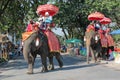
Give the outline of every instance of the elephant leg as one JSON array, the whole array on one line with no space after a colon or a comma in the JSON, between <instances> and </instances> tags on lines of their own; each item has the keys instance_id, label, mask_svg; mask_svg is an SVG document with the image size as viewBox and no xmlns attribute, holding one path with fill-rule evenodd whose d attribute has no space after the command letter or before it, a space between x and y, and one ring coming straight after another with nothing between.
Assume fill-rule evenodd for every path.
<instances>
[{"instance_id":1,"label":"elephant leg","mask_svg":"<svg viewBox=\"0 0 120 80\"><path fill-rule=\"evenodd\" d=\"M6 59L5 58L5 54L4 49L2 53L2 58Z\"/></svg>"},{"instance_id":2,"label":"elephant leg","mask_svg":"<svg viewBox=\"0 0 120 80\"><path fill-rule=\"evenodd\" d=\"M100 56L100 53L98 52L97 51L95 55L96 61L100 62L100 58L99 60Z\"/></svg>"},{"instance_id":3,"label":"elephant leg","mask_svg":"<svg viewBox=\"0 0 120 80\"><path fill-rule=\"evenodd\" d=\"M30 55L28 58L28 72L26 73L30 74L33 74L33 69L36 56L36 54L34 55Z\"/></svg>"},{"instance_id":4,"label":"elephant leg","mask_svg":"<svg viewBox=\"0 0 120 80\"><path fill-rule=\"evenodd\" d=\"M59 64L59 67L62 68L63 67L63 63L61 59L61 56L59 52L58 52L54 54L56 55L55 56Z\"/></svg>"},{"instance_id":5,"label":"elephant leg","mask_svg":"<svg viewBox=\"0 0 120 80\"><path fill-rule=\"evenodd\" d=\"M92 56L92 60L95 62L96 62L96 58L92 48L90 46L90 51Z\"/></svg>"},{"instance_id":6,"label":"elephant leg","mask_svg":"<svg viewBox=\"0 0 120 80\"><path fill-rule=\"evenodd\" d=\"M54 70L54 66L53 59L53 55L48 57L49 59L49 64L48 69L50 70Z\"/></svg>"},{"instance_id":7,"label":"elephant leg","mask_svg":"<svg viewBox=\"0 0 120 80\"><path fill-rule=\"evenodd\" d=\"M4 58L7 62L7 53L5 51L4 56Z\"/></svg>"},{"instance_id":8,"label":"elephant leg","mask_svg":"<svg viewBox=\"0 0 120 80\"><path fill-rule=\"evenodd\" d=\"M41 73L42 72L47 72L48 71L47 66L47 56L45 54L41 54L42 67Z\"/></svg>"},{"instance_id":9,"label":"elephant leg","mask_svg":"<svg viewBox=\"0 0 120 80\"><path fill-rule=\"evenodd\" d=\"M99 57L99 53L95 51L95 58L97 59Z\"/></svg>"},{"instance_id":10,"label":"elephant leg","mask_svg":"<svg viewBox=\"0 0 120 80\"><path fill-rule=\"evenodd\" d=\"M91 47L87 46L87 56L86 60L87 58L87 62L89 65L89 58L90 48Z\"/></svg>"},{"instance_id":11,"label":"elephant leg","mask_svg":"<svg viewBox=\"0 0 120 80\"><path fill-rule=\"evenodd\" d=\"M99 52L99 62L101 62L102 54L103 53Z\"/></svg>"}]
</instances>

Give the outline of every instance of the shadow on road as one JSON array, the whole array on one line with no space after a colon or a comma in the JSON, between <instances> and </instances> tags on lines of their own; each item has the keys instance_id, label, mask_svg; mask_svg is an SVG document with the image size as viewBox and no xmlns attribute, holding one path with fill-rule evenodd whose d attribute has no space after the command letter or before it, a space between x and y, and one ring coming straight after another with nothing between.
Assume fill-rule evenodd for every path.
<instances>
[{"instance_id":1,"label":"shadow on road","mask_svg":"<svg viewBox=\"0 0 120 80\"><path fill-rule=\"evenodd\" d=\"M2 79L9 78L14 76L16 75L0 75L1 80Z\"/></svg>"},{"instance_id":2,"label":"shadow on road","mask_svg":"<svg viewBox=\"0 0 120 80\"><path fill-rule=\"evenodd\" d=\"M82 57L74 57L63 55L63 61L64 65L63 68L57 68L54 70L49 72L51 72L61 70L69 70L73 69L82 68L90 67L98 65L99 64L85 64L86 60L81 58ZM20 58L13 60L12 60L6 64L1 66L0 67L1 68L0 71L14 70L17 69L27 69L27 65L28 66L23 57L20 57ZM34 69L39 68L42 66L40 57L37 57L35 63ZM54 57L54 65L57 66L58 66L58 63L56 59ZM82 64L83 62L84 64L85 65Z\"/></svg>"},{"instance_id":3,"label":"shadow on road","mask_svg":"<svg viewBox=\"0 0 120 80\"><path fill-rule=\"evenodd\" d=\"M83 57L79 57L73 56L75 57L64 55L63 56L63 61L64 65L72 65L80 63L86 62L86 59L83 59Z\"/></svg>"},{"instance_id":4,"label":"shadow on road","mask_svg":"<svg viewBox=\"0 0 120 80\"><path fill-rule=\"evenodd\" d=\"M70 70L83 68L87 68L99 65L100 64L95 63L97 64L90 64L82 65L70 66L66 66L62 68L57 68L53 70L49 70L48 72L43 72L45 73L41 72L36 72L33 74L37 74L42 73L43 74L48 73L60 71L65 71Z\"/></svg>"},{"instance_id":5,"label":"shadow on road","mask_svg":"<svg viewBox=\"0 0 120 80\"><path fill-rule=\"evenodd\" d=\"M86 68L91 67L99 65L97 64L93 63L95 64L90 64L82 65L70 66L64 67L59 70L68 70L80 68Z\"/></svg>"}]
</instances>

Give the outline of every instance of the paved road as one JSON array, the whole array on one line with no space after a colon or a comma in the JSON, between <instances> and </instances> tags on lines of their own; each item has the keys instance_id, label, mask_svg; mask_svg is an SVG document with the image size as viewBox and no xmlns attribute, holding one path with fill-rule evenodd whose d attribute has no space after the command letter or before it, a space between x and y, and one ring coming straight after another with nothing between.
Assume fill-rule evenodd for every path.
<instances>
[{"instance_id":1,"label":"paved road","mask_svg":"<svg viewBox=\"0 0 120 80\"><path fill-rule=\"evenodd\" d=\"M40 72L41 68L41 63L39 58L39 56L36 60L34 72L34 74L30 75L26 74L27 67L26 63L23 58L17 58L19 59L9 61L8 64L0 67L0 80L120 80L120 71L115 69L104 66L104 63L100 64L96 64L90 63L92 64L86 64L83 58L79 57L72 57L65 55L63 55L64 67L60 69L58 66L57 62L58 61L54 60L55 64L55 70L44 73L42 73Z\"/></svg>"}]
</instances>

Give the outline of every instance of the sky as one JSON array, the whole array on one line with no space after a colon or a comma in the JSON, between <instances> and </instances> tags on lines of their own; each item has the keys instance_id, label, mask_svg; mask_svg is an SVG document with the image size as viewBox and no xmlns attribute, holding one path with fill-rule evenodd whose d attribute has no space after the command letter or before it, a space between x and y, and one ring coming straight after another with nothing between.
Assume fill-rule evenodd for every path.
<instances>
[{"instance_id":1,"label":"sky","mask_svg":"<svg viewBox=\"0 0 120 80\"><path fill-rule=\"evenodd\" d=\"M64 33L62 32L62 28L53 28L52 31L56 34L60 36L64 37ZM68 33L66 29L65 31L68 36Z\"/></svg>"}]
</instances>

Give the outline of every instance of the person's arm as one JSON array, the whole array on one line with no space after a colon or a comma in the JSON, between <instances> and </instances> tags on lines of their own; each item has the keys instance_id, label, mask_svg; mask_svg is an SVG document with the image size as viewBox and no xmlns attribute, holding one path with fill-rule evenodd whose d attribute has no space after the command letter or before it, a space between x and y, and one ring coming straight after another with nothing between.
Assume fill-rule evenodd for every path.
<instances>
[{"instance_id":1,"label":"person's arm","mask_svg":"<svg viewBox=\"0 0 120 80\"><path fill-rule=\"evenodd\" d=\"M43 18L43 22L45 22L46 18L47 17L41 17Z\"/></svg>"},{"instance_id":2,"label":"person's arm","mask_svg":"<svg viewBox=\"0 0 120 80\"><path fill-rule=\"evenodd\" d=\"M49 16L49 18L52 22L52 16Z\"/></svg>"},{"instance_id":3,"label":"person's arm","mask_svg":"<svg viewBox=\"0 0 120 80\"><path fill-rule=\"evenodd\" d=\"M30 30L28 30L30 26L29 24L28 24L25 30L26 31L28 32Z\"/></svg>"}]
</instances>

